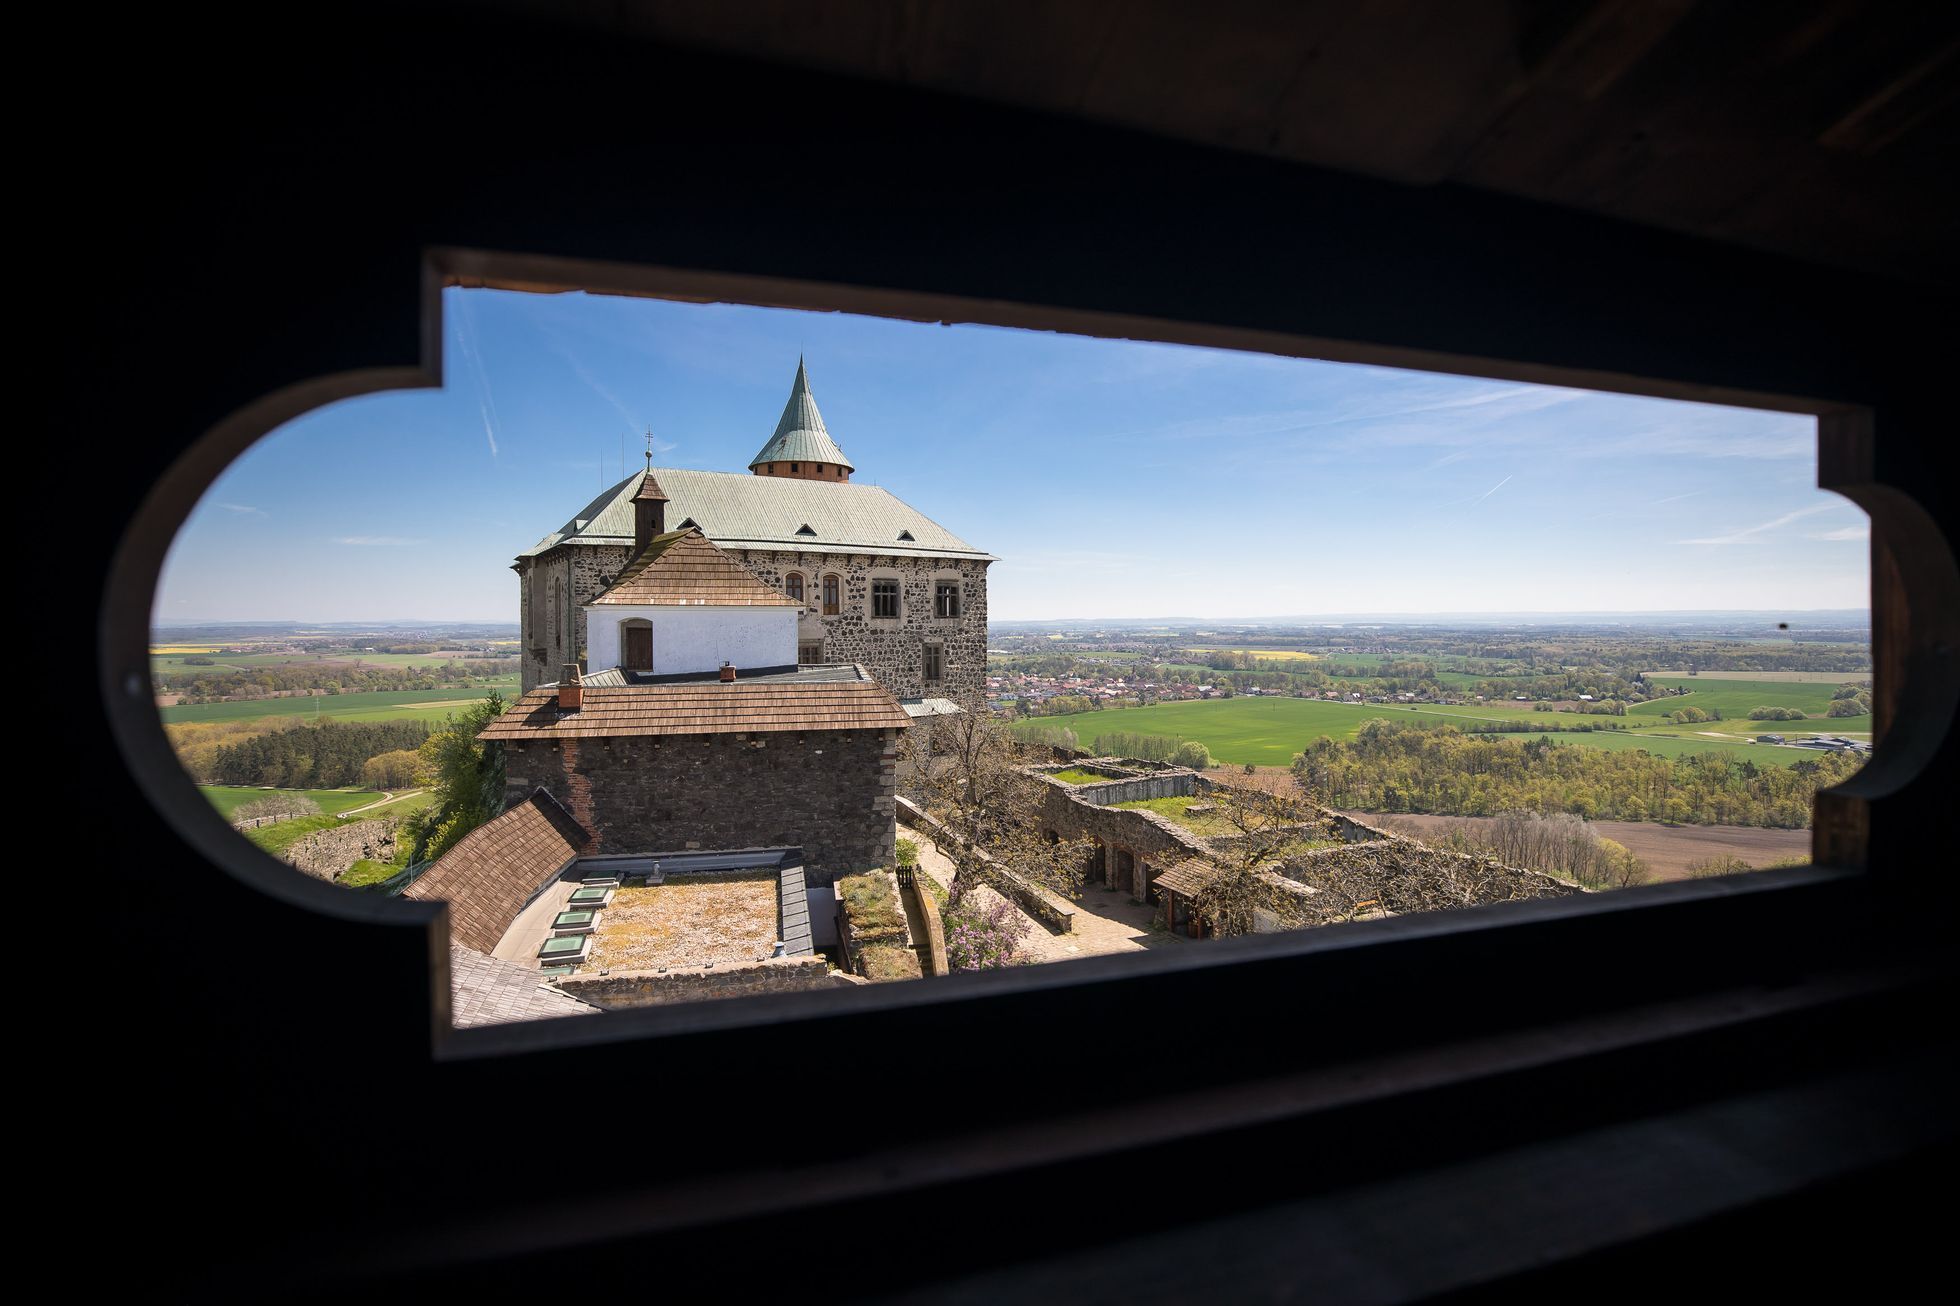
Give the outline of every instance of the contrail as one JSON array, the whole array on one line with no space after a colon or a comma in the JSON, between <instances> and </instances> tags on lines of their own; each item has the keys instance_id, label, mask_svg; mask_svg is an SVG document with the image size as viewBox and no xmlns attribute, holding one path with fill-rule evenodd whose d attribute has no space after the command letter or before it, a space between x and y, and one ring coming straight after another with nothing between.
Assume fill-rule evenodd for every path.
<instances>
[{"instance_id":1,"label":"contrail","mask_svg":"<svg viewBox=\"0 0 1960 1306\"><path fill-rule=\"evenodd\" d=\"M500 454L496 431L498 426L493 397L481 359L472 341L473 329L473 318L466 292L458 295L458 341L462 351L473 367L480 393L479 406L489 447L494 459Z\"/></svg>"},{"instance_id":2,"label":"contrail","mask_svg":"<svg viewBox=\"0 0 1960 1306\"><path fill-rule=\"evenodd\" d=\"M1480 502L1488 498L1493 494L1511 479L1513 479L1513 475L1508 475L1483 495L1472 502Z\"/></svg>"}]
</instances>

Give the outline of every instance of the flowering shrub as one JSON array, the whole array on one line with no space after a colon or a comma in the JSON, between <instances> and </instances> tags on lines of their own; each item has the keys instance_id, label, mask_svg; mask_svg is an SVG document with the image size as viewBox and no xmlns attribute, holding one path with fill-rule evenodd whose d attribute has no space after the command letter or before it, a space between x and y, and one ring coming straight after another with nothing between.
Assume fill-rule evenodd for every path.
<instances>
[{"instance_id":1,"label":"flowering shrub","mask_svg":"<svg viewBox=\"0 0 1960 1306\"><path fill-rule=\"evenodd\" d=\"M1030 922L1016 910L1013 904L995 894L967 893L951 906L943 918L949 964L954 971L1002 968L1019 963L1019 946L1030 928Z\"/></svg>"}]
</instances>

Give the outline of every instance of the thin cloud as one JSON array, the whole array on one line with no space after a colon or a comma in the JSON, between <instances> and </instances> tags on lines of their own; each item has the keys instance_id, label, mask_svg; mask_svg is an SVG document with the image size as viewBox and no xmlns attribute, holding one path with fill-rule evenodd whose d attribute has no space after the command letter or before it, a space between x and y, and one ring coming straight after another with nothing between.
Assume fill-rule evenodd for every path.
<instances>
[{"instance_id":1,"label":"thin cloud","mask_svg":"<svg viewBox=\"0 0 1960 1306\"><path fill-rule=\"evenodd\" d=\"M1830 510L1836 505L1820 505L1786 514L1770 521L1753 526L1738 529L1722 535L1682 540L1680 544L1721 546L1741 543L1751 538L1780 528L1800 519Z\"/></svg>"},{"instance_id":2,"label":"thin cloud","mask_svg":"<svg viewBox=\"0 0 1960 1306\"><path fill-rule=\"evenodd\" d=\"M270 515L263 510L253 506L226 502L215 505L236 514L245 515L252 515L264 518Z\"/></svg>"},{"instance_id":3,"label":"thin cloud","mask_svg":"<svg viewBox=\"0 0 1960 1306\"><path fill-rule=\"evenodd\" d=\"M457 338L462 353L474 372L479 394L479 410L485 433L494 460L499 455L498 424L493 396L481 358L472 340L474 333L473 315L468 296L458 298Z\"/></svg>"},{"instance_id":4,"label":"thin cloud","mask_svg":"<svg viewBox=\"0 0 1960 1306\"><path fill-rule=\"evenodd\" d=\"M395 547L427 545L430 541L425 539L391 536L376 536L358 535L354 536L335 537L334 542L341 545L367 547Z\"/></svg>"},{"instance_id":5,"label":"thin cloud","mask_svg":"<svg viewBox=\"0 0 1960 1306\"><path fill-rule=\"evenodd\" d=\"M1820 533L1813 533L1807 538L1823 541L1867 541L1870 537L1870 524L1860 524Z\"/></svg>"},{"instance_id":6,"label":"thin cloud","mask_svg":"<svg viewBox=\"0 0 1960 1306\"><path fill-rule=\"evenodd\" d=\"M1654 501L1650 506L1658 506L1699 496L1706 492L1701 490L1695 490Z\"/></svg>"}]
</instances>

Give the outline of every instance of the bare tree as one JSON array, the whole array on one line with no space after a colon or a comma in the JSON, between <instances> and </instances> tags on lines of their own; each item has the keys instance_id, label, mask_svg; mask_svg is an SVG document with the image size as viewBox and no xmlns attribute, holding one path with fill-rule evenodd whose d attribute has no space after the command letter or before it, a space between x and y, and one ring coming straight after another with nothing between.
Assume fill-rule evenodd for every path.
<instances>
[{"instance_id":1,"label":"bare tree","mask_svg":"<svg viewBox=\"0 0 1960 1306\"><path fill-rule=\"evenodd\" d=\"M908 730L901 745L901 764L908 775L912 795L941 825L934 841L956 866L949 897L956 904L974 885L985 883L1000 866L1032 883L1072 897L1078 893L1090 846L1088 841L1050 841L1042 808L1047 786L1024 771L1034 761L1002 725L979 713L963 713L934 719L929 729Z\"/></svg>"},{"instance_id":2,"label":"bare tree","mask_svg":"<svg viewBox=\"0 0 1960 1306\"><path fill-rule=\"evenodd\" d=\"M1286 928L1309 924L1311 894L1279 871L1281 866L1337 834L1323 810L1297 796L1221 782L1209 790L1205 797L1229 832L1206 840L1212 852L1209 877L1193 899L1193 908L1213 934L1227 936L1252 933L1264 913Z\"/></svg>"}]
</instances>

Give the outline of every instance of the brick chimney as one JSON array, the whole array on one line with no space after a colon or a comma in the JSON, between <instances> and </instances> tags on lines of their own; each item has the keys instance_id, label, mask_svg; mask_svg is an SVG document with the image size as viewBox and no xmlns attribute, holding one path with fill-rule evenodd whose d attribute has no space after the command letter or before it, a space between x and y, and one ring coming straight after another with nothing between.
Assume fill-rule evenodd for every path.
<instances>
[{"instance_id":1,"label":"brick chimney","mask_svg":"<svg viewBox=\"0 0 1960 1306\"><path fill-rule=\"evenodd\" d=\"M724 661L720 669L720 682L725 683L734 683L737 678L736 669L731 662Z\"/></svg>"},{"instance_id":2,"label":"brick chimney","mask_svg":"<svg viewBox=\"0 0 1960 1306\"><path fill-rule=\"evenodd\" d=\"M643 552L654 537L665 532L664 515L668 499L649 470L643 476L640 486L634 495L635 529L634 557Z\"/></svg>"},{"instance_id":3,"label":"brick chimney","mask_svg":"<svg viewBox=\"0 0 1960 1306\"><path fill-rule=\"evenodd\" d=\"M575 664L565 664L558 688L558 707L560 711L569 712L578 711L582 705L582 683L579 667Z\"/></svg>"}]
</instances>

